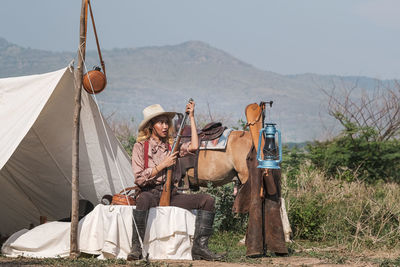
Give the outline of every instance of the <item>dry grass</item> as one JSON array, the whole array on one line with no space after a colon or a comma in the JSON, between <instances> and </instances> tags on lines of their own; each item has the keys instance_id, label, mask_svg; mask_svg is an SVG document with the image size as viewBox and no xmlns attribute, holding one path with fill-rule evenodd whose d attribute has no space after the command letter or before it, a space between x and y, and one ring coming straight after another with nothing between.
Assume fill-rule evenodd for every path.
<instances>
[{"instance_id":1,"label":"dry grass","mask_svg":"<svg viewBox=\"0 0 400 267\"><path fill-rule=\"evenodd\" d=\"M322 219L317 227L312 228L315 233L315 240L326 241L331 242L340 247L344 246L352 251L362 249L391 249L400 247L400 185L392 183L381 183L374 185L367 185L361 181L347 182L340 179L327 179L325 174L308 166L302 166L299 176L298 174L294 181L289 181L285 175L282 180L283 195L287 201L287 207L289 216L296 212L301 212L303 217L307 210L313 208L306 206L317 203L321 213ZM298 202L301 198L305 206L299 209ZM296 232L299 233L301 229Z\"/></svg>"},{"instance_id":2,"label":"dry grass","mask_svg":"<svg viewBox=\"0 0 400 267\"><path fill-rule=\"evenodd\" d=\"M133 119L130 121L121 120L115 119L111 117L107 119L107 121L114 134L120 139L125 139L125 140L129 139L130 136L136 136L138 124Z\"/></svg>"}]
</instances>

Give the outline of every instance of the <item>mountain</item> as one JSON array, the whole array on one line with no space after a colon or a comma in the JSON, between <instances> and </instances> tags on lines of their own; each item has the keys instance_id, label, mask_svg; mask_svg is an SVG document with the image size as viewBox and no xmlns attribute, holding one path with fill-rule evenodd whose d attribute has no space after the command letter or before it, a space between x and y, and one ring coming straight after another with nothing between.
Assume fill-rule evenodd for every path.
<instances>
[{"instance_id":1,"label":"mountain","mask_svg":"<svg viewBox=\"0 0 400 267\"><path fill-rule=\"evenodd\" d=\"M330 131L331 120L324 109L328 102L320 88L328 89L335 85L343 86L361 83L367 88L372 88L377 80L366 77L346 77L310 74L292 75L283 75L258 69L240 60L221 50L199 41L190 41L176 45L106 50L102 51L103 57L106 64L108 83L106 90L97 95L102 111L106 116L112 114L113 118L129 120L133 118L137 125L142 118L141 110L146 106L155 103L160 103L165 109L183 111L187 99L194 98L197 104L198 120L205 122L210 120L210 112L214 120L221 120L229 126L238 125L238 119L245 119L244 110L249 103L273 100L274 104L271 110L267 112L267 119L276 122L282 131L283 140L297 142L325 138ZM0 37L0 77L18 76L48 72L65 67L76 57L76 53L68 52L52 52L20 47ZM91 68L98 63L97 51L88 51L86 57L86 65Z\"/></svg>"}]
</instances>

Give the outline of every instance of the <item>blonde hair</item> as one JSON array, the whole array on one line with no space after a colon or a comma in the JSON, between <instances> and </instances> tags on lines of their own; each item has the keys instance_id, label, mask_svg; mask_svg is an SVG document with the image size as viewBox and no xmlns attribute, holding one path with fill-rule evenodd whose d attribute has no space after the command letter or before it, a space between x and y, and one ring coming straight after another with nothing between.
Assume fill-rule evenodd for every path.
<instances>
[{"instance_id":1,"label":"blonde hair","mask_svg":"<svg viewBox=\"0 0 400 267\"><path fill-rule=\"evenodd\" d=\"M148 122L143 129L138 132L137 141L138 142L145 141L149 139L151 137L152 133L152 127L154 123L154 121L159 115ZM167 141L168 143L172 145L173 144L173 140L174 128L172 124L172 120L170 117L166 117L168 118L168 123L169 127L168 129L168 133L165 139L161 141L163 141L163 142Z\"/></svg>"}]
</instances>

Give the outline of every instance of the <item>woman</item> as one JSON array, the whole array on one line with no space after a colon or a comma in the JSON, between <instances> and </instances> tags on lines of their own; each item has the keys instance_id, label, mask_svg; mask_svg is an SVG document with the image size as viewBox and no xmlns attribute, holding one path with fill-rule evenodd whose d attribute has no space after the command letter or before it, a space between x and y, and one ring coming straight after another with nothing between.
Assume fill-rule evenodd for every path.
<instances>
[{"instance_id":1,"label":"woman","mask_svg":"<svg viewBox=\"0 0 400 267\"><path fill-rule=\"evenodd\" d=\"M186 111L189 115L191 127L191 141L182 144L177 152L171 154L172 134L172 125L171 120L175 116L175 112L165 112L163 108L158 104L153 105L146 107L143 111L144 118L139 127L138 139L133 148L132 155L132 166L135 177L135 183L140 187L141 191L136 200L136 208L134 211L134 217L141 239L143 240L145 233L148 211L152 207L158 206L161 194L163 184L166 178L167 168L175 165L178 155L183 156L188 153L193 153L198 149L199 143L194 116L194 112L195 102L189 102L186 107ZM192 259L218 260L222 257L215 254L208 249L208 239L212 235L214 216L214 199L210 196L206 194L198 194L190 195L177 193L175 188L171 194L170 205L188 209L188 210L197 209L194 240L192 250ZM134 228L132 239L132 249L127 259L133 260L142 258L141 249L136 229Z\"/></svg>"}]
</instances>

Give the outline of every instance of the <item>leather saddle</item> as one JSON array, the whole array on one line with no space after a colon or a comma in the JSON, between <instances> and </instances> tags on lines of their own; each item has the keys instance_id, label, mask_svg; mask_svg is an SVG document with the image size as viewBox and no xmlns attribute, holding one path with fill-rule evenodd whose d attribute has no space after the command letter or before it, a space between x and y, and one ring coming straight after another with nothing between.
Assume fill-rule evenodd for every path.
<instances>
[{"instance_id":1,"label":"leather saddle","mask_svg":"<svg viewBox=\"0 0 400 267\"><path fill-rule=\"evenodd\" d=\"M204 127L204 128L200 130L199 137L200 140L203 141L207 141L214 140L220 137L223 133L227 127L223 126L222 125L220 122L212 122L208 124Z\"/></svg>"},{"instance_id":2,"label":"leather saddle","mask_svg":"<svg viewBox=\"0 0 400 267\"><path fill-rule=\"evenodd\" d=\"M197 132L199 137L199 141L207 141L214 140L218 138L222 135L224 131L227 127L223 126L220 122L210 122L201 129L197 129ZM189 125L185 125L183 130L181 139L183 143L184 142L189 141L191 137L191 128ZM177 132L181 122L183 118L183 114L177 112L178 118L175 122L176 132Z\"/></svg>"},{"instance_id":3,"label":"leather saddle","mask_svg":"<svg viewBox=\"0 0 400 267\"><path fill-rule=\"evenodd\" d=\"M181 158L178 158L178 163L174 173L174 180L180 185L184 184L183 187L177 189L186 190L191 189L195 191L199 190L197 173L198 161L198 156L199 150L194 154L189 154ZM201 129L196 129L199 137L199 142L204 141L208 141L218 139L223 133L227 127L223 126L220 122L211 122L206 125ZM183 131L182 130L181 142L185 142L190 141L191 137L191 128L189 125L185 125ZM194 168L194 178L197 183L193 185L189 183L187 172L187 170ZM183 118L183 114L177 112L178 118L175 122L175 128L180 128L179 127ZM179 129L176 129L177 133ZM184 181L181 179L184 178Z\"/></svg>"}]
</instances>

